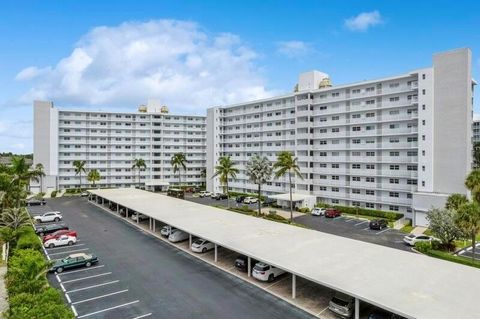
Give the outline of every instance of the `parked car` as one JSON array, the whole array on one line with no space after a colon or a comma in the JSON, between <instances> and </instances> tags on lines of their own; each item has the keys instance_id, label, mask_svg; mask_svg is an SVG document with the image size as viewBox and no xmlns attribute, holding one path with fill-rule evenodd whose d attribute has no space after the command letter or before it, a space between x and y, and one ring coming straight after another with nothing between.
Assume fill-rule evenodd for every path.
<instances>
[{"instance_id":1,"label":"parked car","mask_svg":"<svg viewBox=\"0 0 480 319\"><path fill-rule=\"evenodd\" d=\"M338 292L337 292L331 300L330 300L328 308L331 311L345 318L349 318L353 315L354 309L354 298L345 294Z\"/></svg>"},{"instance_id":2,"label":"parked car","mask_svg":"<svg viewBox=\"0 0 480 319\"><path fill-rule=\"evenodd\" d=\"M67 230L63 229L65 230L59 230L47 235L43 237L43 241L45 242L46 241L54 238L58 238L63 235L75 237L77 238L77 231Z\"/></svg>"},{"instance_id":3,"label":"parked car","mask_svg":"<svg viewBox=\"0 0 480 319\"><path fill-rule=\"evenodd\" d=\"M44 246L47 248L53 248L59 246L66 246L66 245L70 246L76 243L77 238L74 236L60 235L62 236L51 238L45 241L44 242Z\"/></svg>"},{"instance_id":4,"label":"parked car","mask_svg":"<svg viewBox=\"0 0 480 319\"><path fill-rule=\"evenodd\" d=\"M325 212L325 217L328 218L333 218L341 216L341 212L338 210L334 208L327 208Z\"/></svg>"},{"instance_id":5,"label":"parked car","mask_svg":"<svg viewBox=\"0 0 480 319\"><path fill-rule=\"evenodd\" d=\"M82 197L88 197L89 196L89 192L85 191L84 191L79 195Z\"/></svg>"},{"instance_id":6,"label":"parked car","mask_svg":"<svg viewBox=\"0 0 480 319\"><path fill-rule=\"evenodd\" d=\"M433 237L421 234L420 235L410 234L405 236L404 235L403 241L409 245L412 246L416 246L414 245L418 242L430 242L436 239L433 238Z\"/></svg>"},{"instance_id":7,"label":"parked car","mask_svg":"<svg viewBox=\"0 0 480 319\"><path fill-rule=\"evenodd\" d=\"M59 230L68 230L69 228L67 225L62 223L63 224L57 224L43 225L35 226L35 233L41 236L42 236L53 233Z\"/></svg>"},{"instance_id":8,"label":"parked car","mask_svg":"<svg viewBox=\"0 0 480 319\"><path fill-rule=\"evenodd\" d=\"M326 209L324 208L319 208L317 207L313 209L311 213L313 217L314 216L324 216L326 211Z\"/></svg>"},{"instance_id":9,"label":"parked car","mask_svg":"<svg viewBox=\"0 0 480 319\"><path fill-rule=\"evenodd\" d=\"M237 196L235 200L236 200L237 203L243 203L245 198L247 197L243 196Z\"/></svg>"},{"instance_id":10,"label":"parked car","mask_svg":"<svg viewBox=\"0 0 480 319\"><path fill-rule=\"evenodd\" d=\"M258 199L254 197L245 197L245 199L243 201L244 204L250 204L257 203L258 201Z\"/></svg>"},{"instance_id":11,"label":"parked car","mask_svg":"<svg viewBox=\"0 0 480 319\"><path fill-rule=\"evenodd\" d=\"M178 229L174 229L170 234L168 237L168 239L169 241L174 243L183 241L189 239L189 234L185 232Z\"/></svg>"},{"instance_id":12,"label":"parked car","mask_svg":"<svg viewBox=\"0 0 480 319\"><path fill-rule=\"evenodd\" d=\"M29 200L26 203L27 206L35 206L46 205L46 200L44 199L37 199L33 198Z\"/></svg>"},{"instance_id":13,"label":"parked car","mask_svg":"<svg viewBox=\"0 0 480 319\"><path fill-rule=\"evenodd\" d=\"M199 238L194 241L191 246L191 250L194 252L200 253L204 253L208 251L209 250L214 249L215 245L215 244L204 239Z\"/></svg>"},{"instance_id":14,"label":"parked car","mask_svg":"<svg viewBox=\"0 0 480 319\"><path fill-rule=\"evenodd\" d=\"M95 255L91 254L81 253L75 253L77 254L72 254L65 258L55 261L54 264L50 270L50 272L55 272L60 273L64 271L64 270L81 267L89 267L94 264L98 263L98 259Z\"/></svg>"},{"instance_id":15,"label":"parked car","mask_svg":"<svg viewBox=\"0 0 480 319\"><path fill-rule=\"evenodd\" d=\"M378 308L376 308L369 314L368 319L405 319L404 317L391 313L385 310Z\"/></svg>"},{"instance_id":16,"label":"parked car","mask_svg":"<svg viewBox=\"0 0 480 319\"><path fill-rule=\"evenodd\" d=\"M244 255L239 255L236 259L234 264L235 268L243 272L247 272L248 268L248 257ZM251 271L258 262L257 260L253 259L251 259L250 263Z\"/></svg>"},{"instance_id":17,"label":"parked car","mask_svg":"<svg viewBox=\"0 0 480 319\"><path fill-rule=\"evenodd\" d=\"M254 267L252 273L253 277L261 281L266 281L270 282L272 281L277 277L285 273L285 271L279 268L266 264L262 262L257 262Z\"/></svg>"},{"instance_id":18,"label":"parked car","mask_svg":"<svg viewBox=\"0 0 480 319\"><path fill-rule=\"evenodd\" d=\"M211 197L213 199L219 200L226 199L229 197L225 194L221 193L214 193L216 194L212 194Z\"/></svg>"},{"instance_id":19,"label":"parked car","mask_svg":"<svg viewBox=\"0 0 480 319\"><path fill-rule=\"evenodd\" d=\"M383 219L374 219L369 222L369 228L373 230L380 230L384 228L388 228L388 224L387 220Z\"/></svg>"},{"instance_id":20,"label":"parked car","mask_svg":"<svg viewBox=\"0 0 480 319\"><path fill-rule=\"evenodd\" d=\"M209 197L213 194L211 192L207 191L202 191L199 193L199 197L203 198L204 197Z\"/></svg>"},{"instance_id":21,"label":"parked car","mask_svg":"<svg viewBox=\"0 0 480 319\"><path fill-rule=\"evenodd\" d=\"M176 230L177 229L173 227L168 225L164 225L166 226L163 226L160 232L162 236L168 237L174 230Z\"/></svg>"},{"instance_id":22,"label":"parked car","mask_svg":"<svg viewBox=\"0 0 480 319\"><path fill-rule=\"evenodd\" d=\"M53 212L48 212L41 215L35 216L33 218L36 223L55 222L59 222L62 218L62 216L60 212L55 211Z\"/></svg>"},{"instance_id":23,"label":"parked car","mask_svg":"<svg viewBox=\"0 0 480 319\"><path fill-rule=\"evenodd\" d=\"M140 213L135 212L137 213L132 214L131 218L133 221L137 221L137 219L140 223L140 221L144 221L149 219L149 217Z\"/></svg>"},{"instance_id":24,"label":"parked car","mask_svg":"<svg viewBox=\"0 0 480 319\"><path fill-rule=\"evenodd\" d=\"M277 202L277 200L272 198L264 198L266 199L262 202L262 206L269 206L273 204L276 204Z\"/></svg>"}]
</instances>

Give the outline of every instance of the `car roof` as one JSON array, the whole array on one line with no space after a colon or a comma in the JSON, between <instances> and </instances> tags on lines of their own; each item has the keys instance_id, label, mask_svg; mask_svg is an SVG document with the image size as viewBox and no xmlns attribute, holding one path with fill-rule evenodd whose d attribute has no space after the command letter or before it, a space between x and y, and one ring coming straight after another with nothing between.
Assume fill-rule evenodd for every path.
<instances>
[{"instance_id":1,"label":"car roof","mask_svg":"<svg viewBox=\"0 0 480 319\"><path fill-rule=\"evenodd\" d=\"M256 265L261 266L269 266L269 265L263 262L257 262Z\"/></svg>"},{"instance_id":2,"label":"car roof","mask_svg":"<svg viewBox=\"0 0 480 319\"><path fill-rule=\"evenodd\" d=\"M73 258L82 257L90 257L92 256L85 253L74 253L76 254L72 254L67 257Z\"/></svg>"}]
</instances>

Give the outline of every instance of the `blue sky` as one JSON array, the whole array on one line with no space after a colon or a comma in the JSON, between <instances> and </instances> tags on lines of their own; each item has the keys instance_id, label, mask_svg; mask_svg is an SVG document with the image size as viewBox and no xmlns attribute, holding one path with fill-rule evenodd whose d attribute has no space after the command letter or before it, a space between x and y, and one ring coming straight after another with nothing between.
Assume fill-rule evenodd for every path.
<instances>
[{"instance_id":1,"label":"blue sky","mask_svg":"<svg viewBox=\"0 0 480 319\"><path fill-rule=\"evenodd\" d=\"M417 68L430 66L433 53L460 47L470 47L473 52L473 76L480 79L480 3L475 1L209 1L1 1L0 6L0 146L0 151L28 152L32 151L32 98L51 99L56 105L66 107L136 110L136 106L151 98L157 98L175 113L202 113L209 106L268 96L291 91L300 72L316 69L328 73L334 84L353 82L406 72ZM474 111L480 111L477 93Z\"/></svg>"}]
</instances>

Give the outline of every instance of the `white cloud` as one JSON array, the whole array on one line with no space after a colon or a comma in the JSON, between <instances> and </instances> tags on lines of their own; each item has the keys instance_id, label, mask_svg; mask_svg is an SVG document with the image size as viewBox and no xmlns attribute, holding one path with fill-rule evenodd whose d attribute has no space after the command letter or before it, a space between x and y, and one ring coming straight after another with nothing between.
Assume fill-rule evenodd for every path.
<instances>
[{"instance_id":1,"label":"white cloud","mask_svg":"<svg viewBox=\"0 0 480 319\"><path fill-rule=\"evenodd\" d=\"M378 10L370 12L365 12L361 13L354 17L345 20L345 25L349 30L354 31L367 31L371 27L383 23L382 18Z\"/></svg>"},{"instance_id":2,"label":"white cloud","mask_svg":"<svg viewBox=\"0 0 480 319\"><path fill-rule=\"evenodd\" d=\"M150 97L160 99L162 104L167 104L174 113L194 112L202 115L206 107L262 98L272 95L277 92L267 90L264 80L255 64L258 55L246 46L238 36L226 33L214 35L208 34L197 23L173 20L156 20L147 22L128 22L112 27L97 27L82 37L69 56L62 59L54 66L43 68L33 66L23 70L17 76L17 80L32 80L32 87L20 98L21 102L30 104L33 99L51 99L58 105L71 105L113 107L122 107L129 106L133 111L136 105L143 103Z\"/></svg>"},{"instance_id":3,"label":"white cloud","mask_svg":"<svg viewBox=\"0 0 480 319\"><path fill-rule=\"evenodd\" d=\"M302 41L294 40L292 41L281 41L277 43L277 52L278 52L289 57L298 57L303 56L308 53L312 50L310 45L309 44Z\"/></svg>"}]
</instances>

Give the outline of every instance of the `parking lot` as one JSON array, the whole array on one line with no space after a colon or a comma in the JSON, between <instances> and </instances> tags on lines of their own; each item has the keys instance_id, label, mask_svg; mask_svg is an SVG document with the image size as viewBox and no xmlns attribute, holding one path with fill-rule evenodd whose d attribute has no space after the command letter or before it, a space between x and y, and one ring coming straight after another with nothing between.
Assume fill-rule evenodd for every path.
<instances>
[{"instance_id":1,"label":"parking lot","mask_svg":"<svg viewBox=\"0 0 480 319\"><path fill-rule=\"evenodd\" d=\"M193 195L189 193L185 193L185 199L190 201L195 202L200 204L213 206L220 205L226 207L227 207L227 200L225 199L220 199L220 200L209 198L211 197L206 197L200 198L197 194ZM239 207L247 205L248 206L252 209L256 210L258 208L258 204L257 203L251 204L237 203L235 199L230 197L229 202L230 207Z\"/></svg>"},{"instance_id":2,"label":"parking lot","mask_svg":"<svg viewBox=\"0 0 480 319\"><path fill-rule=\"evenodd\" d=\"M87 202L86 198L70 197L49 200L47 205L29 208L33 215L52 210L60 211L69 227L77 231L79 240L76 245L59 248L46 249L47 256L52 259L58 259L77 252L93 253L99 257L99 263L89 268L80 268L48 276L50 283L64 291L66 300L72 307L79 318L205 318L311 318L309 314L270 294L266 293L256 285L251 285L236 276L220 270L208 264L213 258L213 252L208 252L203 257L205 262L138 228L130 222ZM224 249L218 249L218 261L231 269L237 255ZM281 281L270 283L272 289L283 282L288 282L288 277ZM188 241L178 244L178 248L188 248ZM148 222L142 226L148 229Z\"/></svg>"}]
</instances>

